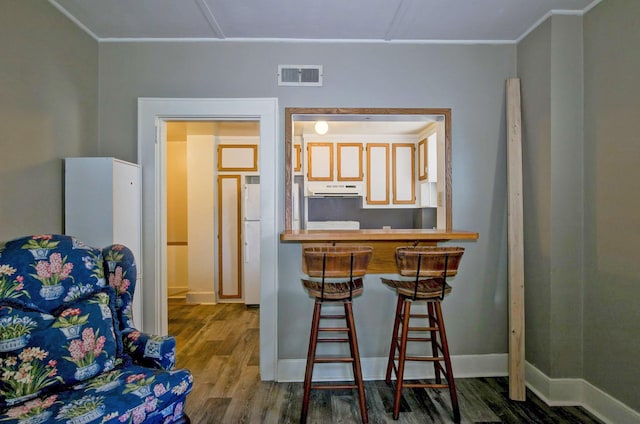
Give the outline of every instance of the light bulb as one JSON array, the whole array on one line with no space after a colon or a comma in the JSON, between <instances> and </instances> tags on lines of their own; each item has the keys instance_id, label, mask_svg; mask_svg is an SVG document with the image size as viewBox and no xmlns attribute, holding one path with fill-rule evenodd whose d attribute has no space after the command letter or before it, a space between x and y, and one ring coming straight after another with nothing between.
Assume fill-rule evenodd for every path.
<instances>
[{"instance_id":1,"label":"light bulb","mask_svg":"<svg viewBox=\"0 0 640 424\"><path fill-rule=\"evenodd\" d=\"M328 130L328 124L327 122L322 120L323 121L317 121L315 125L315 130L317 134L322 135L326 134Z\"/></svg>"}]
</instances>

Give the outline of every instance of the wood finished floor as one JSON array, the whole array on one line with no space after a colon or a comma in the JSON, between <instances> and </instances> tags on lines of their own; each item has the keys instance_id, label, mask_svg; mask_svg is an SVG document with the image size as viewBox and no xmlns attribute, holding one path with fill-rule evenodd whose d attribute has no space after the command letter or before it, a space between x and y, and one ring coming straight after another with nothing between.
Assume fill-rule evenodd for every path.
<instances>
[{"instance_id":1,"label":"wood finished floor","mask_svg":"<svg viewBox=\"0 0 640 424\"><path fill-rule=\"evenodd\" d=\"M192 305L172 300L169 304L169 332L177 338L177 367L190 369L194 375L194 388L187 400L186 411L194 424L234 423L299 423L302 394L302 383L285 383L261 382L259 374L259 308L247 308L242 304ZM580 407L550 407L528 390L526 402L515 402L508 399L507 378L488 378L456 379L460 407L463 423L601 423L597 419ZM392 388L382 381L366 381L365 388L370 423L452 423L448 391L433 389L405 389L399 421L392 420ZM312 392L308 423L360 423L356 394L349 390L322 391L316 390Z\"/></svg>"}]
</instances>

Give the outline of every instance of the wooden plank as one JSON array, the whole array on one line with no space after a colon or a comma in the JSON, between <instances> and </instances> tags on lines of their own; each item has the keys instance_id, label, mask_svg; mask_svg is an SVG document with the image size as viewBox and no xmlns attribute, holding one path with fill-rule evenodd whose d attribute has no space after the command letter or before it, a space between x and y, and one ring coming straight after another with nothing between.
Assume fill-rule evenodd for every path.
<instances>
[{"instance_id":1,"label":"wooden plank","mask_svg":"<svg viewBox=\"0 0 640 424\"><path fill-rule=\"evenodd\" d=\"M522 146L520 80L515 77L506 81L507 102L507 154L508 200L509 294L509 399L522 401L526 400L525 377L525 343L524 264L523 227L522 170Z\"/></svg>"},{"instance_id":2,"label":"wooden plank","mask_svg":"<svg viewBox=\"0 0 640 424\"><path fill-rule=\"evenodd\" d=\"M398 269L395 258L395 252L397 247L411 246L415 245L428 246L435 246L437 242L428 242L414 243L387 241L377 241L369 240L357 244L357 245L370 246L373 248L373 253L367 268L367 274L394 274L398 273ZM344 244L349 245L354 245L354 243L337 241L330 243L303 243L301 251L306 247L329 246ZM307 271L306 263L303 256L302 263L302 270L306 275Z\"/></svg>"}]
</instances>

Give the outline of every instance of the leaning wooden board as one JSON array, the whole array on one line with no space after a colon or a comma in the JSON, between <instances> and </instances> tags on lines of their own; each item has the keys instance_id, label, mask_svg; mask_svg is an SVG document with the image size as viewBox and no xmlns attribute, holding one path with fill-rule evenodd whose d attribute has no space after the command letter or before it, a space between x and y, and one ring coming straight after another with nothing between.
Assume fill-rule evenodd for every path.
<instances>
[{"instance_id":1,"label":"leaning wooden board","mask_svg":"<svg viewBox=\"0 0 640 424\"><path fill-rule=\"evenodd\" d=\"M507 104L507 156L508 202L509 289L509 399L522 401L526 400L525 377L525 328L524 305L524 258L523 225L522 172L522 142L520 80L515 77L506 81Z\"/></svg>"}]
</instances>

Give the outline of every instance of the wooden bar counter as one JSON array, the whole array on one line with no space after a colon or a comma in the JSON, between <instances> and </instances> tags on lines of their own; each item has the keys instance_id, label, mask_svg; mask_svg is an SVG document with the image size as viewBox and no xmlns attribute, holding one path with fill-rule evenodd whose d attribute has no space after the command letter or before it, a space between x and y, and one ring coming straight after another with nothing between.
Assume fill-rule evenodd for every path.
<instances>
[{"instance_id":1,"label":"wooden bar counter","mask_svg":"<svg viewBox=\"0 0 640 424\"><path fill-rule=\"evenodd\" d=\"M442 241L461 240L478 240L478 233L460 230L408 229L365 229L361 230L285 230L280 235L280 240L284 242L297 242L302 243L303 247L323 245L350 244L373 246L373 254L368 267L368 273L375 274L397 273L397 267L395 261L395 249L400 246L435 245ZM303 262L303 271L305 271Z\"/></svg>"}]
</instances>

